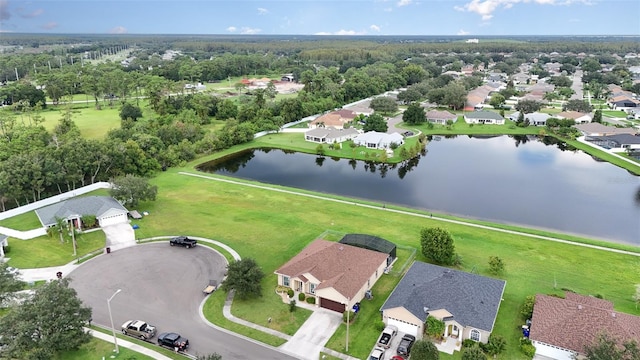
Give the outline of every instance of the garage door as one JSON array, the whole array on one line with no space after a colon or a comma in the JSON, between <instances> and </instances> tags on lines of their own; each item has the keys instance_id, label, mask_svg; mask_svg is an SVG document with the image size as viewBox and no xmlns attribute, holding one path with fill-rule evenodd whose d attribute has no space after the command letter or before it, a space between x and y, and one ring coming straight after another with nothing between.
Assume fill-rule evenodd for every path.
<instances>
[{"instance_id":1,"label":"garage door","mask_svg":"<svg viewBox=\"0 0 640 360\"><path fill-rule=\"evenodd\" d=\"M320 307L335 311L337 312L344 313L345 309L345 305L341 303L328 299L324 298L320 298Z\"/></svg>"},{"instance_id":2,"label":"garage door","mask_svg":"<svg viewBox=\"0 0 640 360\"><path fill-rule=\"evenodd\" d=\"M121 213L123 214L119 214L110 216L106 216L99 219L99 223L101 227L125 222L128 220L127 217L126 213Z\"/></svg>"},{"instance_id":3,"label":"garage door","mask_svg":"<svg viewBox=\"0 0 640 360\"><path fill-rule=\"evenodd\" d=\"M404 321L398 319L390 318L391 317L387 318L387 325L393 325L397 327L399 331L408 334L415 336L418 338L418 333L419 325L414 324Z\"/></svg>"},{"instance_id":4,"label":"garage door","mask_svg":"<svg viewBox=\"0 0 640 360\"><path fill-rule=\"evenodd\" d=\"M547 359L566 360L570 360L574 359L574 354L569 351L545 344L537 343L539 342L534 342L534 346L536 349L536 356L539 359Z\"/></svg>"}]
</instances>

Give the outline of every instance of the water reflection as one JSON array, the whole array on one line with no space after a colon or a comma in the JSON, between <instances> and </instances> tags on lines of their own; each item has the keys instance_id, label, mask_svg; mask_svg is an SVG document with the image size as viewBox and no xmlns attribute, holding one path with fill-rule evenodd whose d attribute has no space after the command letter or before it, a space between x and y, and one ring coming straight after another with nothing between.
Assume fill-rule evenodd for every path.
<instances>
[{"instance_id":1,"label":"water reflection","mask_svg":"<svg viewBox=\"0 0 640 360\"><path fill-rule=\"evenodd\" d=\"M266 149L251 150L228 156L220 160L199 165L199 170L269 183L423 209L500 222L521 224L631 243L640 244L640 178L608 163L597 162L590 156L554 139L515 135L474 137L460 136L450 139L433 137L425 150L414 158L395 164L332 158L330 162L328 157Z\"/></svg>"}]
</instances>

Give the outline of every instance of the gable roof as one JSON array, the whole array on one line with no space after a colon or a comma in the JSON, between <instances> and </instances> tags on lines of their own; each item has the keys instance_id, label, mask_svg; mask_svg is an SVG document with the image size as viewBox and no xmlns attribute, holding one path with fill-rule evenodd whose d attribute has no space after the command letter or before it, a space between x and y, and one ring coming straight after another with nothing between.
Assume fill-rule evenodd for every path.
<instances>
[{"instance_id":1,"label":"gable roof","mask_svg":"<svg viewBox=\"0 0 640 360\"><path fill-rule=\"evenodd\" d=\"M627 340L640 339L640 317L614 311L612 302L596 298L567 292L564 299L552 296L537 294L532 319L532 323L530 331L530 339L570 350L580 353L584 353L584 346L595 342L600 332L604 331L621 343Z\"/></svg>"},{"instance_id":2,"label":"gable roof","mask_svg":"<svg viewBox=\"0 0 640 360\"><path fill-rule=\"evenodd\" d=\"M105 196L89 196L85 197L79 197L67 200L34 210L43 226L48 226L57 225L56 217L65 219L70 217L79 216L92 215L98 218L110 211L114 209L125 213L129 211L117 201L111 197Z\"/></svg>"},{"instance_id":3,"label":"gable roof","mask_svg":"<svg viewBox=\"0 0 640 360\"><path fill-rule=\"evenodd\" d=\"M426 114L426 119L441 120L451 120L456 121L457 119L457 115L447 111L429 110Z\"/></svg>"},{"instance_id":4,"label":"gable roof","mask_svg":"<svg viewBox=\"0 0 640 360\"><path fill-rule=\"evenodd\" d=\"M466 327L468 326L491 332L493 328L506 283L504 280L495 279L421 262L415 261L383 305L380 310L403 307L420 319L426 319L425 308L433 310L445 309L452 314L455 321Z\"/></svg>"},{"instance_id":5,"label":"gable roof","mask_svg":"<svg viewBox=\"0 0 640 360\"><path fill-rule=\"evenodd\" d=\"M557 114L556 115L557 119L558 118L572 119L575 120L584 116L589 116L587 117L591 118L591 115L587 113L583 113L575 111L564 111Z\"/></svg>"},{"instance_id":6,"label":"gable roof","mask_svg":"<svg viewBox=\"0 0 640 360\"><path fill-rule=\"evenodd\" d=\"M469 112L464 115L466 118L475 119L485 119L502 120L504 119L501 115L495 112L489 111L472 111L474 112Z\"/></svg>"},{"instance_id":7,"label":"gable roof","mask_svg":"<svg viewBox=\"0 0 640 360\"><path fill-rule=\"evenodd\" d=\"M328 127L322 128L318 127L307 131L305 133L306 136L311 136L328 139L336 139L341 137L350 135L355 136L359 134L358 130L354 128L341 129L337 129L333 127Z\"/></svg>"},{"instance_id":8,"label":"gable roof","mask_svg":"<svg viewBox=\"0 0 640 360\"><path fill-rule=\"evenodd\" d=\"M357 247L321 239L316 239L299 253L278 269L274 273L298 278L308 272L321 282L315 289L320 289L332 287L346 298L354 298L358 292L382 264L386 264L387 254Z\"/></svg>"}]
</instances>

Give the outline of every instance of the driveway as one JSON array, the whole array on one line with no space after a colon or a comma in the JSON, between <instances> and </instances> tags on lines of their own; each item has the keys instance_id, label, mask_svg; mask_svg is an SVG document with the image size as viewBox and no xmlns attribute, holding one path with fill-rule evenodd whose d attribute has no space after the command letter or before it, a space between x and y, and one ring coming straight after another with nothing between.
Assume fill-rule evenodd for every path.
<instances>
[{"instance_id":1,"label":"driveway","mask_svg":"<svg viewBox=\"0 0 640 360\"><path fill-rule=\"evenodd\" d=\"M202 355L218 353L226 360L270 359L295 359L279 352L271 347L210 327L199 317L199 306L205 299L202 290L209 280L216 280L220 283L226 271L226 261L223 256L207 247L199 246L189 249L169 246L167 241L156 243L138 245L100 256L81 265L70 274L72 280L71 284L85 304L93 309L93 320L95 324L111 327L106 300L119 289L123 290L110 301L115 329L127 320L134 319L144 320L157 327L158 333L167 332L177 332L189 339L191 346L188 353Z\"/></svg>"},{"instance_id":2,"label":"driveway","mask_svg":"<svg viewBox=\"0 0 640 360\"><path fill-rule=\"evenodd\" d=\"M135 232L131 225L127 222L128 223L122 223L101 227L106 236L106 246L110 247L111 251L117 250L136 245Z\"/></svg>"},{"instance_id":3,"label":"driveway","mask_svg":"<svg viewBox=\"0 0 640 360\"><path fill-rule=\"evenodd\" d=\"M280 347L290 353L297 354L300 359L317 360L320 352L342 322L342 314L328 310L319 308L314 310L312 314L298 330L292 338L285 344Z\"/></svg>"}]
</instances>

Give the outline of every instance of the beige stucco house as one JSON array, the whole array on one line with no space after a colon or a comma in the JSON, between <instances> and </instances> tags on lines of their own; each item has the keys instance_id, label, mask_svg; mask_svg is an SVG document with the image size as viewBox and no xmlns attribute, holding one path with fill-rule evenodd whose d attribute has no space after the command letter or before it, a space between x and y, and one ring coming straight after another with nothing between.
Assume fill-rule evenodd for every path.
<instances>
[{"instance_id":1,"label":"beige stucco house","mask_svg":"<svg viewBox=\"0 0 640 360\"><path fill-rule=\"evenodd\" d=\"M311 296L315 297L317 306L342 313L364 298L367 291L371 289L376 282L382 275L387 265L388 254L321 239L317 239L310 244L297 255L274 272L278 277L278 285L290 287L297 293L304 293L307 297Z\"/></svg>"}]
</instances>

